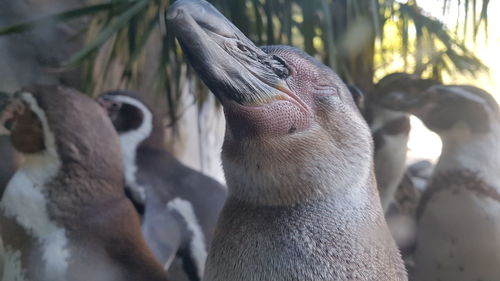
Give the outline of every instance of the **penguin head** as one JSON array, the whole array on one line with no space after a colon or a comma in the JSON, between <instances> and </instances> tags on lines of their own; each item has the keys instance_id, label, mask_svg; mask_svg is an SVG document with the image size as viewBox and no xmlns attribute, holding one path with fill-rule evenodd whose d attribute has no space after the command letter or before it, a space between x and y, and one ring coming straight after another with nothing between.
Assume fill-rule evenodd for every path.
<instances>
[{"instance_id":1,"label":"penguin head","mask_svg":"<svg viewBox=\"0 0 500 281\"><path fill-rule=\"evenodd\" d=\"M413 74L396 72L388 75L383 78L375 85L374 90L370 94L371 103L386 104L390 104L393 99L397 101L404 97L406 99L413 96L418 96L430 87L439 84L438 81L430 79L423 79L418 76Z\"/></svg>"},{"instance_id":2,"label":"penguin head","mask_svg":"<svg viewBox=\"0 0 500 281\"><path fill-rule=\"evenodd\" d=\"M395 119L403 117L407 115L406 108L411 106L418 101L423 92L433 85L440 84L437 81L429 79L423 79L415 75L407 73L398 73L390 74L381 79L375 86L373 90L367 95L365 112L365 117L372 128L380 126L380 123L390 122Z\"/></svg>"},{"instance_id":3,"label":"penguin head","mask_svg":"<svg viewBox=\"0 0 500 281\"><path fill-rule=\"evenodd\" d=\"M144 144L163 146L163 132L161 122L153 111L143 100L137 92L116 90L103 93L97 97L97 101L106 111L112 123L119 135L123 145L125 144L136 147Z\"/></svg>"},{"instance_id":4,"label":"penguin head","mask_svg":"<svg viewBox=\"0 0 500 281\"><path fill-rule=\"evenodd\" d=\"M8 104L1 113L0 120L10 133L11 142L14 148L27 156L45 154L52 155L66 167L77 167L84 174L98 172L105 178L121 179L121 168L119 164L121 156L119 149L118 137L105 113L95 101L73 89L60 86L43 86L37 85L24 88L13 95Z\"/></svg>"},{"instance_id":5,"label":"penguin head","mask_svg":"<svg viewBox=\"0 0 500 281\"><path fill-rule=\"evenodd\" d=\"M459 128L464 128L471 133L478 134L488 133L493 123L500 124L500 119L499 106L490 94L485 91L475 87L451 85L447 86L442 85L438 85L429 88L409 109L411 113L420 118L429 129L439 134L445 133L451 130Z\"/></svg>"},{"instance_id":6,"label":"penguin head","mask_svg":"<svg viewBox=\"0 0 500 281\"><path fill-rule=\"evenodd\" d=\"M137 130L146 120L147 115L151 115L151 112L139 98L136 93L127 91L111 91L101 94L97 99L98 103L106 110L116 130L121 134Z\"/></svg>"},{"instance_id":7,"label":"penguin head","mask_svg":"<svg viewBox=\"0 0 500 281\"><path fill-rule=\"evenodd\" d=\"M363 119L347 87L336 73L313 57L296 48L278 45L258 47L212 5L204 1L178 1L168 9L166 16L168 23L180 44L187 59L204 82L221 103L226 117L226 132L221 156L228 186L233 187L231 193L241 199L268 204L291 204L298 201L322 197L327 193L342 192L352 186L365 185L372 180L370 176L372 147L372 140L367 124Z\"/></svg>"},{"instance_id":8,"label":"penguin head","mask_svg":"<svg viewBox=\"0 0 500 281\"><path fill-rule=\"evenodd\" d=\"M4 103L4 108L0 119L5 132L10 135L12 145L18 151L25 154L32 154L40 152L44 150L46 146L44 138L44 134L42 120L47 123L46 117L44 112L39 106L33 94L22 91L15 94L9 101Z\"/></svg>"}]
</instances>

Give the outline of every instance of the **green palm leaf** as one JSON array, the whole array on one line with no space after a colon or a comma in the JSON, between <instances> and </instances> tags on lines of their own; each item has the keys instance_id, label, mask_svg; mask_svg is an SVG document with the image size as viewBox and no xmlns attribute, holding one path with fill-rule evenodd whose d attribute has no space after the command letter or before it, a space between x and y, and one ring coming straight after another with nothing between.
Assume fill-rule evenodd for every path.
<instances>
[{"instance_id":1,"label":"green palm leaf","mask_svg":"<svg viewBox=\"0 0 500 281\"><path fill-rule=\"evenodd\" d=\"M123 13L121 14L108 25L98 34L96 38L75 54L66 62L66 65L74 65L84 60L107 41L110 37L114 35L118 32L130 22L130 20L145 8L151 0L138 0Z\"/></svg>"}]
</instances>

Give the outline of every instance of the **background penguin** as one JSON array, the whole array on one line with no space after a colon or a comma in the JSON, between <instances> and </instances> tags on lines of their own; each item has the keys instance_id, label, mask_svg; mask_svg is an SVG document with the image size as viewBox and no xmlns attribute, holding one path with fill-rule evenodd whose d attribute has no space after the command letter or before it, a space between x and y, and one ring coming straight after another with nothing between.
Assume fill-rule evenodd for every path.
<instances>
[{"instance_id":1,"label":"background penguin","mask_svg":"<svg viewBox=\"0 0 500 281\"><path fill-rule=\"evenodd\" d=\"M144 209L143 224L142 229L148 244L165 268L169 268L171 262L176 255L182 259L184 270L191 280L201 280L208 248L207 247L212 238L217 219L226 197L226 191L224 187L213 179L183 165L164 149L164 128L161 117L157 115L138 98L134 93L122 91L112 91L101 95L98 99L99 103L106 109L120 137L124 163L124 168L126 183L136 201L138 206L143 205Z\"/></svg>"},{"instance_id":2,"label":"background penguin","mask_svg":"<svg viewBox=\"0 0 500 281\"><path fill-rule=\"evenodd\" d=\"M168 9L167 20L178 39L190 63L223 104L227 125L222 157L229 195L219 221L209 253L204 281L298 280L305 281L342 280L406 280L406 274L398 251L386 226L373 175L371 155L372 145L369 129L356 108L349 91L333 71L299 50L284 45L258 48L212 6L208 2L179 0Z\"/></svg>"},{"instance_id":3,"label":"background penguin","mask_svg":"<svg viewBox=\"0 0 500 281\"><path fill-rule=\"evenodd\" d=\"M166 280L165 273L148 249L141 235L139 221L132 205L124 194L118 137L104 111L95 101L71 89L53 86L37 86L18 92L0 119L11 131L10 139L15 149L25 155L25 161L11 180L0 203L0 233L3 262L0 272L4 281L29 280L34 281L70 281Z\"/></svg>"},{"instance_id":4,"label":"background penguin","mask_svg":"<svg viewBox=\"0 0 500 281\"><path fill-rule=\"evenodd\" d=\"M14 151L10 143L9 137L1 134L6 132L0 131L0 191L0 199L10 179L14 173L16 168L16 164ZM8 93L0 92L0 113L2 110L9 102L10 96Z\"/></svg>"},{"instance_id":5,"label":"background penguin","mask_svg":"<svg viewBox=\"0 0 500 281\"><path fill-rule=\"evenodd\" d=\"M364 115L369 125L373 135L375 146L375 151L374 155L375 163L375 173L383 209L387 213L390 206L394 201L396 192L406 171L406 164L407 146L411 127L408 113L389 109L379 106L378 101L389 95L396 93L408 93L417 94L421 93L431 86L437 84L437 81L420 79L416 75L412 75L405 73L394 73L386 76L377 83L373 91L367 96L364 108Z\"/></svg>"},{"instance_id":6,"label":"background penguin","mask_svg":"<svg viewBox=\"0 0 500 281\"><path fill-rule=\"evenodd\" d=\"M446 86L438 85L428 89L424 95L416 96L399 95L386 100L385 105L394 109L399 109L415 114L431 130L439 134L443 143L443 149L430 182L420 202L418 213L419 218L415 256L415 267L411 280L424 281L430 280L455 281L478 280L488 281L498 280L500 273L500 171L500 111L498 105L492 97L483 90L470 86Z\"/></svg>"}]
</instances>

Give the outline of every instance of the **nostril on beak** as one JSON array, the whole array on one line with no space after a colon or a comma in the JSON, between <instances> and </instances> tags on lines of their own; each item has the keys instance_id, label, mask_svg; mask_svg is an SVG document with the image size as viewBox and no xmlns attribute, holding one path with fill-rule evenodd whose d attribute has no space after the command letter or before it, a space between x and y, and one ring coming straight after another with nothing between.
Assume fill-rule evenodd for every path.
<instances>
[{"instance_id":1,"label":"nostril on beak","mask_svg":"<svg viewBox=\"0 0 500 281\"><path fill-rule=\"evenodd\" d=\"M175 2L168 8L168 9L166 13L166 19L169 20L173 20L181 16L184 12L184 7L182 7L186 4L181 3L184 1L179 0Z\"/></svg>"}]
</instances>

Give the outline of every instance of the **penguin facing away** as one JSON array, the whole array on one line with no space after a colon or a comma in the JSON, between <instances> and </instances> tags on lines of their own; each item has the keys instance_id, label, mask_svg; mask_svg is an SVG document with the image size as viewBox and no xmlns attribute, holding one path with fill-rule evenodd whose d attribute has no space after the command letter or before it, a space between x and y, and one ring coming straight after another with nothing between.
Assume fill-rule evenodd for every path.
<instances>
[{"instance_id":1,"label":"penguin facing away","mask_svg":"<svg viewBox=\"0 0 500 281\"><path fill-rule=\"evenodd\" d=\"M26 280L33 281L92 280L99 281L138 280L165 281L166 277L161 266L148 249L141 235L139 221L131 203L124 194L118 137L104 111L96 102L72 89L56 86L34 86L23 90L15 95L10 104L1 114L0 120L10 129L10 137L13 147L25 156L25 160L10 181L0 202L0 252L3 262L0 266L1 280L8 281Z\"/></svg>"},{"instance_id":2,"label":"penguin facing away","mask_svg":"<svg viewBox=\"0 0 500 281\"><path fill-rule=\"evenodd\" d=\"M371 135L348 90L334 72L303 52L287 46L271 46L258 48L207 1L180 0L171 5L166 15L169 27L175 34L189 62L223 105L227 124L222 156L229 195L220 217L208 256L204 281L299 280L303 281L344 280L407 280L406 273L399 253L387 229L373 176L372 145Z\"/></svg>"},{"instance_id":3,"label":"penguin facing away","mask_svg":"<svg viewBox=\"0 0 500 281\"><path fill-rule=\"evenodd\" d=\"M411 280L421 281L434 280L453 281L480 280L486 281L499 279L500 273L500 198L500 123L500 111L498 105L491 95L477 87L452 85L447 86L440 85L429 88L422 96L399 97L387 101L386 105L396 109L404 110L418 116L428 128L439 135L444 145L428 186L421 199L418 211L417 243L415 253L415 268L411 275Z\"/></svg>"},{"instance_id":4,"label":"penguin facing away","mask_svg":"<svg viewBox=\"0 0 500 281\"><path fill-rule=\"evenodd\" d=\"M111 91L98 96L98 102L106 109L115 128L119 134L124 162L124 169L126 184L138 206L144 209L142 228L146 241L164 267L168 269L174 257L178 257L182 260L183 270L192 281L201 280L203 273L209 243L212 237L219 214L223 206L226 196L226 189L215 180L183 165L164 148L164 127L161 121L161 117L148 107L136 93L124 91Z\"/></svg>"}]
</instances>

